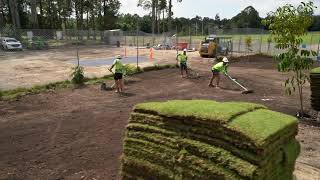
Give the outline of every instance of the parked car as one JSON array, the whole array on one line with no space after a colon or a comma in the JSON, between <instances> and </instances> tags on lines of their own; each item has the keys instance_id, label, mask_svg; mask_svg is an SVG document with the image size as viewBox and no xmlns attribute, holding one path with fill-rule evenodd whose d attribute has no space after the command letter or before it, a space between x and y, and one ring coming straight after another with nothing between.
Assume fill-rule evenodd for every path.
<instances>
[{"instance_id":1,"label":"parked car","mask_svg":"<svg viewBox=\"0 0 320 180\"><path fill-rule=\"evenodd\" d=\"M15 39L16 38L3 37L1 39L0 37L1 43L1 47L5 50L22 50L22 46L21 42Z\"/></svg>"},{"instance_id":2,"label":"parked car","mask_svg":"<svg viewBox=\"0 0 320 180\"><path fill-rule=\"evenodd\" d=\"M153 47L153 48L157 50L169 50L172 48L168 45L159 44Z\"/></svg>"}]
</instances>

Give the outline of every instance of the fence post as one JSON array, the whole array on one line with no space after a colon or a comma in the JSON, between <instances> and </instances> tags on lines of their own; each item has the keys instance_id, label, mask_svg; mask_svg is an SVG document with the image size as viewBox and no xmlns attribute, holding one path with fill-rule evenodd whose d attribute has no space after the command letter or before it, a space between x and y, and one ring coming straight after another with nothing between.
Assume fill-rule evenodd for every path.
<instances>
[{"instance_id":1,"label":"fence post","mask_svg":"<svg viewBox=\"0 0 320 180\"><path fill-rule=\"evenodd\" d=\"M189 26L189 49L190 49L192 41L191 43L192 40L191 37L191 26Z\"/></svg>"},{"instance_id":2,"label":"fence post","mask_svg":"<svg viewBox=\"0 0 320 180\"><path fill-rule=\"evenodd\" d=\"M137 24L137 32L136 36L137 44L136 42L137 46L137 70L139 67L139 45L138 41L139 33L139 27Z\"/></svg>"},{"instance_id":3,"label":"fence post","mask_svg":"<svg viewBox=\"0 0 320 180\"><path fill-rule=\"evenodd\" d=\"M313 38L313 34L311 34L310 43L310 49L312 52L312 44Z\"/></svg>"},{"instance_id":4,"label":"fence post","mask_svg":"<svg viewBox=\"0 0 320 180\"><path fill-rule=\"evenodd\" d=\"M241 47L242 36L240 34L239 44L238 49L239 54L240 53Z\"/></svg>"},{"instance_id":5,"label":"fence post","mask_svg":"<svg viewBox=\"0 0 320 180\"><path fill-rule=\"evenodd\" d=\"M179 52L178 47L178 42L179 44L178 39L178 26L176 26L176 46L177 56Z\"/></svg>"},{"instance_id":6,"label":"fence post","mask_svg":"<svg viewBox=\"0 0 320 180\"><path fill-rule=\"evenodd\" d=\"M259 52L261 55L262 51L262 39L263 41L262 36L261 34L260 39L260 43Z\"/></svg>"},{"instance_id":7,"label":"fence post","mask_svg":"<svg viewBox=\"0 0 320 180\"><path fill-rule=\"evenodd\" d=\"M320 51L320 41L319 39L318 45L317 54L317 58L318 58Z\"/></svg>"},{"instance_id":8,"label":"fence post","mask_svg":"<svg viewBox=\"0 0 320 180\"><path fill-rule=\"evenodd\" d=\"M143 46L145 46L144 34L142 35L143 39Z\"/></svg>"}]
</instances>

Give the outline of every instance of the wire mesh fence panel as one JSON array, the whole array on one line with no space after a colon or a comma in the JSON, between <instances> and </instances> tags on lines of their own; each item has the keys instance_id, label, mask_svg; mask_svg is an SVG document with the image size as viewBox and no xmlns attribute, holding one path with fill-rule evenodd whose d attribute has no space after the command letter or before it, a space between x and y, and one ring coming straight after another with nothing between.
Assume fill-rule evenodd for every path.
<instances>
[{"instance_id":1,"label":"wire mesh fence panel","mask_svg":"<svg viewBox=\"0 0 320 180\"><path fill-rule=\"evenodd\" d=\"M67 29L60 30L50 29L16 29L7 27L0 29L0 37L13 37L20 41L25 49L36 50L56 48L75 48L76 45L81 46L104 46L119 47L123 46L136 47L138 46L148 48L152 47L158 49L182 49L182 47L190 49L199 50L200 45L210 33L223 37L228 37L232 38L232 43L231 48L232 52L243 54L249 54L260 53L273 55L284 51L282 51L275 49L275 45L272 41L272 36L264 29L243 28L225 29L218 29L212 28L207 36L203 35L198 35L194 28L190 28L182 32L178 31L173 31L160 34L153 34L140 31L123 31L119 29L102 31L91 29L87 30ZM319 53L320 36L320 32L312 32L302 37L303 41L301 48L312 50ZM246 44L246 40L249 36L252 40L249 46Z\"/></svg>"}]
</instances>

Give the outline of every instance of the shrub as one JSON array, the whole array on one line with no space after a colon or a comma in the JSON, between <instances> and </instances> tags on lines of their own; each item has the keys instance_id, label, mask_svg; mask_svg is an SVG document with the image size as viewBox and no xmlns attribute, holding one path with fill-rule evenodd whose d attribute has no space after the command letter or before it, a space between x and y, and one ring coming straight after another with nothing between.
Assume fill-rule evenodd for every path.
<instances>
[{"instance_id":1,"label":"shrub","mask_svg":"<svg viewBox=\"0 0 320 180\"><path fill-rule=\"evenodd\" d=\"M137 68L135 65L130 64L126 64L125 66L124 64L124 72L125 70L124 74L127 75L132 75L138 73L142 71L140 67Z\"/></svg>"},{"instance_id":2,"label":"shrub","mask_svg":"<svg viewBox=\"0 0 320 180\"><path fill-rule=\"evenodd\" d=\"M38 36L34 37L33 36L32 40L28 39L24 39L22 42L24 46L28 49L36 50L40 50L47 49L48 47L48 43L41 37L36 37Z\"/></svg>"},{"instance_id":3,"label":"shrub","mask_svg":"<svg viewBox=\"0 0 320 180\"><path fill-rule=\"evenodd\" d=\"M77 84L83 84L85 80L84 73L84 68L80 66L76 66L78 67L74 67L72 70L74 71L71 73L72 81L71 79L72 83Z\"/></svg>"},{"instance_id":4,"label":"shrub","mask_svg":"<svg viewBox=\"0 0 320 180\"><path fill-rule=\"evenodd\" d=\"M252 40L251 36L249 36L245 38L245 43L248 49L249 48L252 46Z\"/></svg>"}]
</instances>

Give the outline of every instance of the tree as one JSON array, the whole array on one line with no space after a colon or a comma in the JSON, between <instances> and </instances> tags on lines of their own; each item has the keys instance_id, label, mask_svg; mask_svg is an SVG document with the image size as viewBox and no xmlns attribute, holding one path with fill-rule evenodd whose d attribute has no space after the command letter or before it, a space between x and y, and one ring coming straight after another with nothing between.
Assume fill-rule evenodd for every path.
<instances>
[{"instance_id":1,"label":"tree","mask_svg":"<svg viewBox=\"0 0 320 180\"><path fill-rule=\"evenodd\" d=\"M104 28L107 29L113 29L115 28L116 20L117 22L117 17L120 7L121 4L120 4L119 0L103 0L103 4L104 20Z\"/></svg>"},{"instance_id":2,"label":"tree","mask_svg":"<svg viewBox=\"0 0 320 180\"><path fill-rule=\"evenodd\" d=\"M303 87L308 79L308 72L312 67L313 60L308 56L312 55L316 55L316 53L312 51L298 49L302 41L302 37L306 34L308 29L312 23L312 15L313 15L315 6L314 6L313 2L304 3L302 2L297 8L289 4L279 8L274 12L270 13L267 19L263 23L268 26L274 36L274 40L276 44L276 48L286 51L274 57L279 62L278 67L279 72L293 72L289 76L285 82L286 92L287 94L291 94L297 89L298 89L300 104L300 117L303 117L304 113L303 100Z\"/></svg>"},{"instance_id":3,"label":"tree","mask_svg":"<svg viewBox=\"0 0 320 180\"><path fill-rule=\"evenodd\" d=\"M6 11L6 5L4 0L0 0L0 27L4 27L6 23L6 14L5 9Z\"/></svg>"},{"instance_id":4,"label":"tree","mask_svg":"<svg viewBox=\"0 0 320 180\"><path fill-rule=\"evenodd\" d=\"M247 7L237 15L230 20L232 21L231 23L235 25L238 28L249 28L247 27L254 28L260 28L261 26L261 19L258 12L251 6L249 6Z\"/></svg>"},{"instance_id":5,"label":"tree","mask_svg":"<svg viewBox=\"0 0 320 180\"><path fill-rule=\"evenodd\" d=\"M314 21L312 25L309 29L309 30L314 31L320 31L320 15L316 16L314 16Z\"/></svg>"},{"instance_id":6,"label":"tree","mask_svg":"<svg viewBox=\"0 0 320 180\"><path fill-rule=\"evenodd\" d=\"M30 0L31 12L31 18L32 28L39 28L37 13L37 0Z\"/></svg>"},{"instance_id":7,"label":"tree","mask_svg":"<svg viewBox=\"0 0 320 180\"><path fill-rule=\"evenodd\" d=\"M18 9L18 5L17 0L9 0L9 7L11 15L11 20L14 27L20 29L21 27L20 17Z\"/></svg>"},{"instance_id":8,"label":"tree","mask_svg":"<svg viewBox=\"0 0 320 180\"><path fill-rule=\"evenodd\" d=\"M219 14L216 14L215 18L215 22L220 29L221 22Z\"/></svg>"},{"instance_id":9,"label":"tree","mask_svg":"<svg viewBox=\"0 0 320 180\"><path fill-rule=\"evenodd\" d=\"M172 6L173 8L172 4L172 0L169 0L168 9L168 29L169 31L172 30L171 24L173 12L172 14ZM182 2L182 0L177 0L177 2Z\"/></svg>"}]
</instances>

